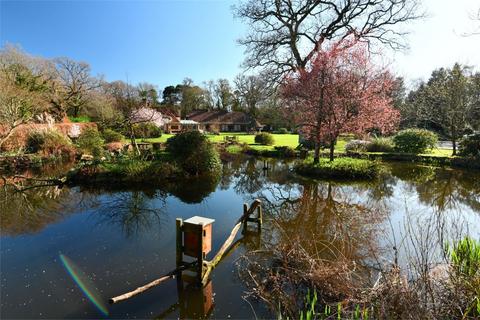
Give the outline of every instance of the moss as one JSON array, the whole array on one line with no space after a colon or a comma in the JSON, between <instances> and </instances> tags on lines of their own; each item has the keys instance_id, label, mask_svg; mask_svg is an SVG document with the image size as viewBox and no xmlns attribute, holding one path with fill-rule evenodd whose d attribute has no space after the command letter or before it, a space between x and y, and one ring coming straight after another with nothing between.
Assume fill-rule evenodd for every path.
<instances>
[{"instance_id":1,"label":"moss","mask_svg":"<svg viewBox=\"0 0 480 320\"><path fill-rule=\"evenodd\" d=\"M326 159L320 159L320 162L315 165L311 159L306 160L295 167L295 171L300 174L306 176L317 178L351 179L373 179L379 175L380 167L378 163L374 161L350 158L338 158L333 161L330 161Z\"/></svg>"}]
</instances>

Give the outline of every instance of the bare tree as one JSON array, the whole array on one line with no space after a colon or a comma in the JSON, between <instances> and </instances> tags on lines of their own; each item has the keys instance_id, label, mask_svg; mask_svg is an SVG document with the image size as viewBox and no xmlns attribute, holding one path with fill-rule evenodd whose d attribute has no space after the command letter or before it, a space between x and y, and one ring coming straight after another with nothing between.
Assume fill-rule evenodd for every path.
<instances>
[{"instance_id":1,"label":"bare tree","mask_svg":"<svg viewBox=\"0 0 480 320\"><path fill-rule=\"evenodd\" d=\"M45 60L36 58L28 55L23 52L18 48L11 46L7 46L0 51L0 149L10 137L17 127L32 120L43 111L47 110L48 106L47 99L45 92L47 88L47 80L39 71L42 67Z\"/></svg>"},{"instance_id":2,"label":"bare tree","mask_svg":"<svg viewBox=\"0 0 480 320\"><path fill-rule=\"evenodd\" d=\"M68 58L58 58L54 60L55 68L55 79L52 83L51 92L51 104L55 107L57 118L63 118L69 110L71 111L73 116L77 117L82 109L86 104L88 100L88 93L94 89L100 86L100 81L90 75L90 67L87 63L81 62L77 62Z\"/></svg>"},{"instance_id":3,"label":"bare tree","mask_svg":"<svg viewBox=\"0 0 480 320\"><path fill-rule=\"evenodd\" d=\"M419 5L418 0L300 0L296 1L284 0L247 0L234 7L234 15L249 23L250 32L238 42L246 47L247 57L245 63L246 68L259 68L266 69L272 80L279 80L288 72L303 69L325 42L331 40L338 40L353 34L357 38L370 44L380 43L394 49L400 49L406 47L404 37L407 32L398 27L423 16L419 11Z\"/></svg>"},{"instance_id":4,"label":"bare tree","mask_svg":"<svg viewBox=\"0 0 480 320\"><path fill-rule=\"evenodd\" d=\"M250 75L248 76L241 74L234 79L234 83L236 88L236 92L239 97L241 102L252 116L256 116L259 104L269 96L269 91L266 83L262 77L254 75Z\"/></svg>"}]
</instances>

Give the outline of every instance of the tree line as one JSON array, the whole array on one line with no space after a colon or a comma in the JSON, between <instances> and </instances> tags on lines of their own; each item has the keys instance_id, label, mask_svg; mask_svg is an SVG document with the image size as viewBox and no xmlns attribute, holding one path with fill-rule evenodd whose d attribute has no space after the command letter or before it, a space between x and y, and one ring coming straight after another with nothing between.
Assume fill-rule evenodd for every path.
<instances>
[{"instance_id":1,"label":"tree line","mask_svg":"<svg viewBox=\"0 0 480 320\"><path fill-rule=\"evenodd\" d=\"M433 71L430 77L426 82L420 81L407 95L402 78L397 79L396 83L395 106L401 115L400 127L405 128L415 127L428 129L436 132L444 139L452 141L454 155L456 152L458 140L464 135L480 130L480 72L474 72L472 67L455 63L451 68L440 68Z\"/></svg>"}]
</instances>

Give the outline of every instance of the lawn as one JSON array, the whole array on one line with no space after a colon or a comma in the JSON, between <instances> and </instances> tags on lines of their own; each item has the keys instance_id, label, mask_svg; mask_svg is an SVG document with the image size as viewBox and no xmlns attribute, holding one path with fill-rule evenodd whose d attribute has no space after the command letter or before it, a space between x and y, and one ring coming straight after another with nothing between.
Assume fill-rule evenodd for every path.
<instances>
[{"instance_id":1,"label":"lawn","mask_svg":"<svg viewBox=\"0 0 480 320\"><path fill-rule=\"evenodd\" d=\"M299 138L298 134L272 134L274 137L274 145L270 146L260 145L255 143L254 140L255 135L243 133L222 133L218 135L208 135L210 140L215 143L223 142L226 135L227 136L237 136L240 143L247 143L251 148L259 150L272 150L276 146L287 146L295 149L298 145ZM439 157L451 157L452 149L436 148L431 153L425 154L421 154L423 155ZM158 138L140 139L143 141L152 143L155 142L166 142L168 138L172 137L174 134L162 134L162 136ZM347 140L340 138L335 147L335 153L344 153Z\"/></svg>"},{"instance_id":2,"label":"lawn","mask_svg":"<svg viewBox=\"0 0 480 320\"><path fill-rule=\"evenodd\" d=\"M254 140L255 135L251 134L241 133L222 133L218 135L208 135L210 140L215 143L223 142L225 136L237 136L240 143L245 143L256 149L272 149L276 146L286 146L296 148L298 144L298 134L273 134L274 138L274 146L267 146L256 144ZM163 134L160 138L141 139L141 141L150 142L166 142L168 138L172 137L174 134Z\"/></svg>"}]
</instances>

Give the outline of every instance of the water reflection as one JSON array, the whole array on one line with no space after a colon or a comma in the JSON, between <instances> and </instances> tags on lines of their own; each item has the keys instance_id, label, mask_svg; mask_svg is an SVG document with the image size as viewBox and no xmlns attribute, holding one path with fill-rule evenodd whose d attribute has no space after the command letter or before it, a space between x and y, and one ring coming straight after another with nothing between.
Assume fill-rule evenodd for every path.
<instances>
[{"instance_id":1,"label":"water reflection","mask_svg":"<svg viewBox=\"0 0 480 320\"><path fill-rule=\"evenodd\" d=\"M69 214L74 206L71 190L67 188L60 188L57 186L51 186L38 188L34 188L23 191L18 191L11 186L4 186L0 188L0 229L3 235L18 235L26 233L33 233L38 232L49 224L56 222L60 220Z\"/></svg>"},{"instance_id":2,"label":"water reflection","mask_svg":"<svg viewBox=\"0 0 480 320\"><path fill-rule=\"evenodd\" d=\"M391 250L395 242L385 238L383 232L394 228L400 242L404 230L417 235L408 245L425 246L433 233L443 236L438 230L466 221L474 233L479 235L480 193L480 173L402 164L387 164L385 173L377 181L360 183L313 180L298 176L291 171L292 162L267 159L269 170L263 170L265 162L250 158L239 158L223 164L223 173L219 178L178 181L154 187L118 188L114 185L92 188L44 187L18 192L14 188L1 186L0 191L0 226L2 234L1 262L2 272L2 317L21 316L35 318L41 313L49 317L94 317L99 315L82 303L76 292L67 291L69 279L58 277L62 273L53 266L59 251L68 255L93 275L103 297L113 296L135 285L140 285L173 268L175 257L174 218L202 215L216 219L214 247L219 248L241 211L241 205L259 197L262 201L264 212L264 229L261 236L246 236L237 241L212 278L214 282L206 292L187 285L172 295L174 283L156 289L127 303L113 306L111 312L113 317L186 317L252 317L251 307L240 298L249 286L238 278L235 262L241 254L255 253L263 258L257 261L270 266L274 264L268 251L276 246L288 252L293 243L298 243L308 255L319 257L324 261L349 261L348 270L354 270L359 280L370 276L369 269L379 263L386 247ZM209 291L218 293L211 305L213 311L208 312L205 297L209 297ZM20 306L28 297L36 297L29 304ZM57 295L54 302L44 292L46 287L49 294ZM406 226L401 231L398 226L406 221ZM252 302L257 313L261 306ZM263 317L272 317L266 311ZM424 227L414 229L412 225ZM431 261L433 257L422 257Z\"/></svg>"},{"instance_id":3,"label":"water reflection","mask_svg":"<svg viewBox=\"0 0 480 320\"><path fill-rule=\"evenodd\" d=\"M133 237L149 231L154 231L160 234L162 226L166 223L167 212L165 208L167 195L163 191L145 192L137 190L129 192L119 192L111 194L109 197L96 197L99 206L97 224L111 224L119 226L127 238Z\"/></svg>"}]
</instances>

